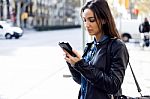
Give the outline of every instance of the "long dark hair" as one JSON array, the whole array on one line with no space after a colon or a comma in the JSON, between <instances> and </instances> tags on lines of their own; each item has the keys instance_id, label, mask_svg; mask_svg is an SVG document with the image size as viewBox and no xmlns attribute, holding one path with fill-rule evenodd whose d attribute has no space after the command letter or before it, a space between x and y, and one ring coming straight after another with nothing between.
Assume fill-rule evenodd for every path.
<instances>
[{"instance_id":1,"label":"long dark hair","mask_svg":"<svg viewBox=\"0 0 150 99\"><path fill-rule=\"evenodd\" d=\"M94 14L94 17L99 20L101 25L98 24L98 21L97 23L99 27L102 26L102 33L105 33L103 34L110 36L108 37L112 37L121 38L116 27L114 19L112 15L108 4L106 0L94 0L87 2L81 9L81 17L82 15L82 11L83 13L86 8L87 10L87 8L92 10ZM105 24L102 23L102 21L105 21Z\"/></svg>"}]
</instances>

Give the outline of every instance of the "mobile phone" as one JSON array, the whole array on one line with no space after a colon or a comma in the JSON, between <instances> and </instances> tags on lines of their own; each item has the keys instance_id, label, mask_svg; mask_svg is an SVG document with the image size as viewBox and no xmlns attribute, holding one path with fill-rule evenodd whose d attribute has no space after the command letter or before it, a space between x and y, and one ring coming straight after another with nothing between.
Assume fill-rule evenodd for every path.
<instances>
[{"instance_id":1,"label":"mobile phone","mask_svg":"<svg viewBox=\"0 0 150 99\"><path fill-rule=\"evenodd\" d=\"M66 42L59 42L59 46L63 49L67 51L71 56L76 57L76 54L73 53L72 48L68 42L64 43Z\"/></svg>"}]
</instances>

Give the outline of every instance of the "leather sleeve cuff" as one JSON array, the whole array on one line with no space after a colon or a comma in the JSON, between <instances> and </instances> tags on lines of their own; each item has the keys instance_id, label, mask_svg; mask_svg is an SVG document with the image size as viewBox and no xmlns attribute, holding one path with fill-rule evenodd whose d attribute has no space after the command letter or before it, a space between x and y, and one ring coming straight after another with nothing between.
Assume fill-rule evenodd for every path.
<instances>
[{"instance_id":1,"label":"leather sleeve cuff","mask_svg":"<svg viewBox=\"0 0 150 99\"><path fill-rule=\"evenodd\" d=\"M83 64L86 62L84 61L86 60L82 59L81 60L75 63L74 65L75 69L76 67L80 67L84 65Z\"/></svg>"}]
</instances>

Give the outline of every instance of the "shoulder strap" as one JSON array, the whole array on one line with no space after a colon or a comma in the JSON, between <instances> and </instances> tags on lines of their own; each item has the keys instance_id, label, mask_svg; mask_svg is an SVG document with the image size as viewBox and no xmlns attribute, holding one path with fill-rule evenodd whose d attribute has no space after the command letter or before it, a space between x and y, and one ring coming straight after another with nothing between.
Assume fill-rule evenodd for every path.
<instances>
[{"instance_id":1,"label":"shoulder strap","mask_svg":"<svg viewBox=\"0 0 150 99\"><path fill-rule=\"evenodd\" d=\"M111 55L111 50L113 42L117 39L116 38L112 38L108 41L107 45L106 58L106 63L107 69L106 67L106 72L110 70L109 69L111 58L110 59Z\"/></svg>"},{"instance_id":2,"label":"shoulder strap","mask_svg":"<svg viewBox=\"0 0 150 99\"><path fill-rule=\"evenodd\" d=\"M129 63L130 69L134 79L135 83L137 87L137 89L141 96L142 96L141 91L141 89L136 78L131 65L129 61Z\"/></svg>"},{"instance_id":3,"label":"shoulder strap","mask_svg":"<svg viewBox=\"0 0 150 99\"><path fill-rule=\"evenodd\" d=\"M118 39L116 38L111 38L108 43L107 45L106 58L106 72L108 73L110 69L111 61L111 56L112 58L111 53L113 43ZM122 89L121 89L115 94L113 95L115 96L121 96L122 94ZM118 98L117 97L117 99L118 99ZM120 99L120 98L119 97L119 99Z\"/></svg>"}]
</instances>

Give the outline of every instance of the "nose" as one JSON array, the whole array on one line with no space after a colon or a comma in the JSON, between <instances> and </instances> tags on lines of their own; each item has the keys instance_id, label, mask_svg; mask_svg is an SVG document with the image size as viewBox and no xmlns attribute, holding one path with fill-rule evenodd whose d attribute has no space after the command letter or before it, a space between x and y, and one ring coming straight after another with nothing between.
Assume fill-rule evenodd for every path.
<instances>
[{"instance_id":1,"label":"nose","mask_svg":"<svg viewBox=\"0 0 150 99\"><path fill-rule=\"evenodd\" d=\"M84 24L86 28L90 27L90 22L86 21L85 23L84 21Z\"/></svg>"}]
</instances>

